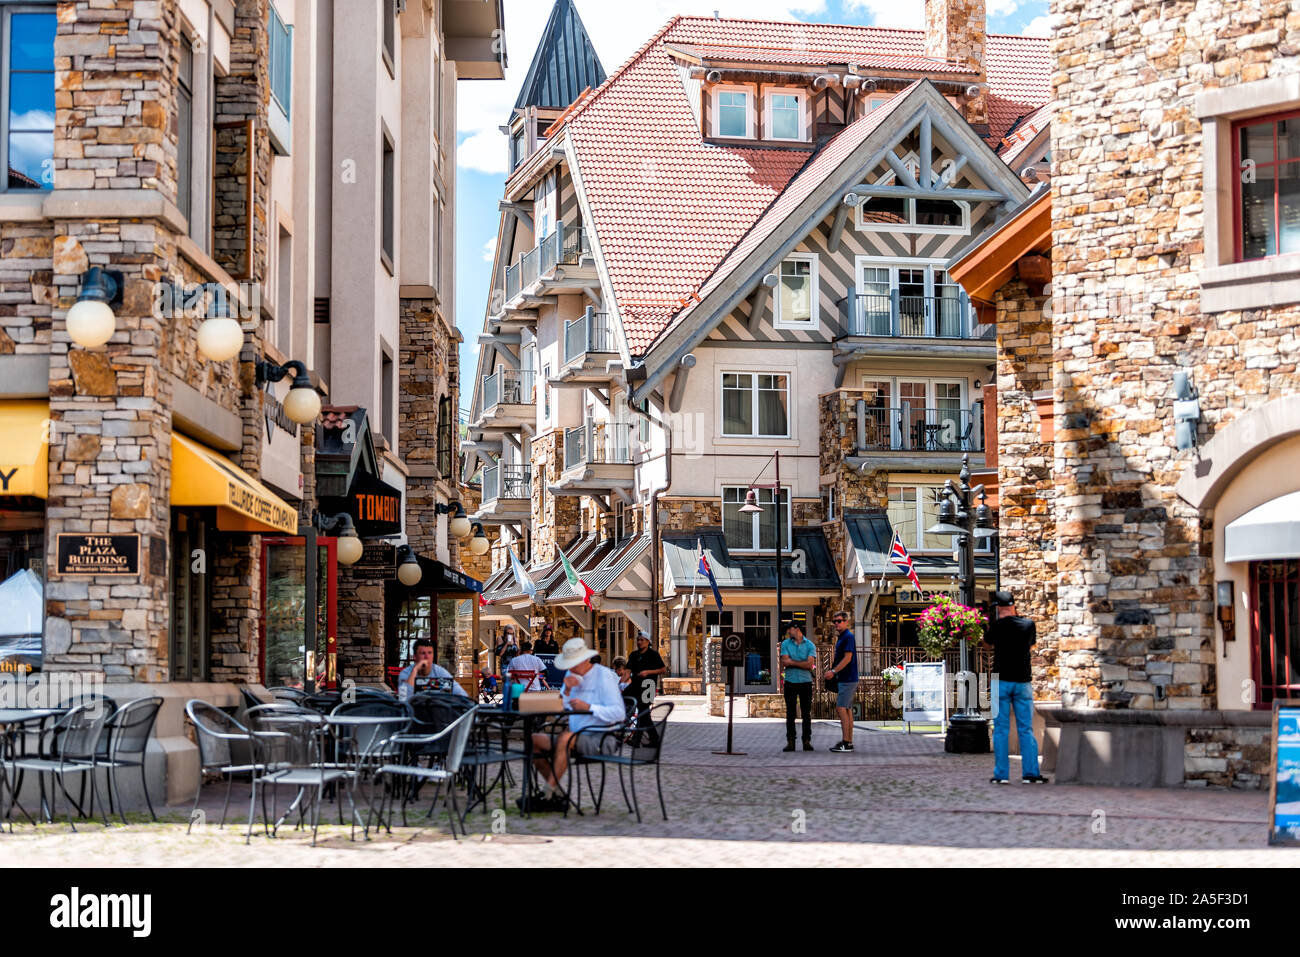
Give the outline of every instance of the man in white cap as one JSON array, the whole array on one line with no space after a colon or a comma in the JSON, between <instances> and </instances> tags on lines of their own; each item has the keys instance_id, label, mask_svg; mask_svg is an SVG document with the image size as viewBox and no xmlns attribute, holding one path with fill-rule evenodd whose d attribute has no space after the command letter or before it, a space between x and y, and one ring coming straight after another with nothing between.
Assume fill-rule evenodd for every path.
<instances>
[{"instance_id":1,"label":"man in white cap","mask_svg":"<svg viewBox=\"0 0 1300 957\"><path fill-rule=\"evenodd\" d=\"M563 693L565 709L574 713L568 718L568 729L553 738L547 734L534 734L535 765L545 782L541 800L532 802L535 810L563 810L565 800L558 782L566 772L570 750L575 749L584 754L594 754L603 746L607 753L615 747L613 740L599 733L581 734L584 730L621 724L627 714L617 675L611 669L591 662L599 653L587 646L583 638L575 637L565 642L554 662L555 667L566 671Z\"/></svg>"}]
</instances>

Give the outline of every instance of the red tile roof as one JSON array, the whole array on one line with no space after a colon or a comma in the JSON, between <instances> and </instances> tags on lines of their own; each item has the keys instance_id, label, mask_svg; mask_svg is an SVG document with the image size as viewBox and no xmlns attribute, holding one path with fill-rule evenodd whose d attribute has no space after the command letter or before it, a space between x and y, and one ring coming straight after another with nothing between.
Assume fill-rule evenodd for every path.
<instances>
[{"instance_id":1,"label":"red tile roof","mask_svg":"<svg viewBox=\"0 0 1300 957\"><path fill-rule=\"evenodd\" d=\"M632 355L639 355L663 331L810 158L807 151L717 145L703 142L675 63L664 44L756 51L784 51L852 58L852 62L910 57L925 63L915 69L939 72L939 62L924 57L924 31L819 24L678 17L672 20L572 111L566 124L576 152L582 184ZM1047 101L1049 68L1047 39L989 35L985 46L989 85L990 142L996 144L1016 120Z\"/></svg>"}]
</instances>

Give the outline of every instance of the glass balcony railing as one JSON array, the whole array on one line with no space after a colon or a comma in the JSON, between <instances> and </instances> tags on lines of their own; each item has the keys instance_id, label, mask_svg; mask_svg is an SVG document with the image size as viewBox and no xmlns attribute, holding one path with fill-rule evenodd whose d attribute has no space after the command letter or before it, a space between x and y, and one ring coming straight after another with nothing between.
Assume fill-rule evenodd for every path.
<instances>
[{"instance_id":1,"label":"glass balcony railing","mask_svg":"<svg viewBox=\"0 0 1300 957\"><path fill-rule=\"evenodd\" d=\"M913 407L905 401L900 407L884 407L870 406L864 401L857 401L855 411L856 447L859 454L883 451L970 452L984 451L982 405L978 402L973 410L956 407L934 408Z\"/></svg>"},{"instance_id":2,"label":"glass balcony railing","mask_svg":"<svg viewBox=\"0 0 1300 957\"><path fill-rule=\"evenodd\" d=\"M591 464L630 464L632 460L632 432L630 423L588 421L584 426L565 430L564 445L564 470L568 470Z\"/></svg>"},{"instance_id":3,"label":"glass balcony railing","mask_svg":"<svg viewBox=\"0 0 1300 957\"><path fill-rule=\"evenodd\" d=\"M997 331L992 324L982 325L974 322L974 315L964 294L957 297L935 296L902 296L894 289L889 295L871 294L854 294L845 299L846 327L850 336L892 337L896 338L993 339Z\"/></svg>"},{"instance_id":4,"label":"glass balcony railing","mask_svg":"<svg viewBox=\"0 0 1300 957\"><path fill-rule=\"evenodd\" d=\"M489 465L484 467L482 475L482 501L484 505L503 499L529 499L531 495L531 476L527 465Z\"/></svg>"},{"instance_id":5,"label":"glass balcony railing","mask_svg":"<svg viewBox=\"0 0 1300 957\"><path fill-rule=\"evenodd\" d=\"M564 364L579 361L588 353L617 353L613 327L608 314L589 310L579 319L564 322Z\"/></svg>"},{"instance_id":6,"label":"glass balcony railing","mask_svg":"<svg viewBox=\"0 0 1300 957\"><path fill-rule=\"evenodd\" d=\"M486 414L500 404L531 405L534 401L534 373L529 370L518 371L508 370L500 370L494 374L482 377L481 408Z\"/></svg>"}]
</instances>

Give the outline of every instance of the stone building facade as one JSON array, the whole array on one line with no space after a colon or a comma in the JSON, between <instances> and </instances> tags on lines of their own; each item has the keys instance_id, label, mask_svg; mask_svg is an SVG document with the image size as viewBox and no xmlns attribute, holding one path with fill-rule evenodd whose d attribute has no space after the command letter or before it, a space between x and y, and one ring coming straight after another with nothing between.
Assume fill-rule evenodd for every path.
<instances>
[{"instance_id":1,"label":"stone building facade","mask_svg":"<svg viewBox=\"0 0 1300 957\"><path fill-rule=\"evenodd\" d=\"M350 274L316 270L337 242L358 262L358 220L319 224L316 215L331 206L331 176L317 177L317 132L322 117L341 125L357 105L316 94L339 87L319 81L362 35L348 27L349 45L334 43L335 24L311 0L37 0L21 4L0 3L4 49L23 49L25 84L4 83L6 112L53 116L52 131L5 130L10 167L0 201L0 428L11 441L0 470L0 581L36 582L41 601L18 609L33 632L0 648L0 668L8 672L81 673L110 682L117 701L155 694L165 699L149 773L155 795L192 793L197 757L183 730L183 702L196 696L226 707L240 704L239 686L266 680L269 620L290 610L293 561L265 560L273 548L289 549L316 509L316 429L289 423L281 408L292 377L270 384L262 374L297 358L309 370L313 388L332 401L348 400L327 374L331 349L345 353L380 317L328 312L331 289L350 284ZM454 171L454 92L457 78L501 76L502 44L463 43L452 53L447 37L474 38L458 4L416 0L400 13L392 55L415 76L423 65L453 110L438 107L443 129L418 117L433 101L409 91L402 103L415 130L442 137L443 167ZM73 342L66 316L87 287L94 266L118 280L114 332L102 347ZM197 346L202 322L229 317L240 322L244 345L232 359L210 360ZM452 275L453 193L440 194L446 208L423 244L442 275ZM454 410L458 405L454 337L443 321L440 336L428 346ZM73 547L101 548L111 535L114 564L82 574L60 550L71 535ZM438 299L438 286L395 250L410 302ZM447 548L446 516L431 517L421 499L418 531ZM378 5L368 23L379 68L384 25ZM445 504L455 496L455 472L438 488ZM420 250L419 224L410 224L408 249ZM340 590L341 619L359 608ZM390 324L404 325L395 305ZM301 628L288 637L300 649Z\"/></svg>"}]
</instances>

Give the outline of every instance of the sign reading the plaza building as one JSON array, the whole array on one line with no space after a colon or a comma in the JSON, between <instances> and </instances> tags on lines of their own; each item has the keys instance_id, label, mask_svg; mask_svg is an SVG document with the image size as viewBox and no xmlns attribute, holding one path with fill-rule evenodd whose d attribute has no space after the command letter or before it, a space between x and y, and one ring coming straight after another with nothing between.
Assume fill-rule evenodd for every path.
<instances>
[{"instance_id":1,"label":"sign reading the plaza building","mask_svg":"<svg viewBox=\"0 0 1300 957\"><path fill-rule=\"evenodd\" d=\"M321 499L321 510L327 514L346 513L352 517L358 534L362 538L386 537L401 534L402 494L400 490L365 472L358 471L352 482L348 495L344 497L325 497Z\"/></svg>"},{"instance_id":2,"label":"sign reading the plaza building","mask_svg":"<svg viewBox=\"0 0 1300 957\"><path fill-rule=\"evenodd\" d=\"M89 535L64 533L57 536L57 560L56 573L61 576L102 575L135 576L139 574L140 536L136 534L116 535Z\"/></svg>"},{"instance_id":3,"label":"sign reading the plaza building","mask_svg":"<svg viewBox=\"0 0 1300 957\"><path fill-rule=\"evenodd\" d=\"M1300 845L1300 701L1276 701L1273 707L1273 769L1270 799L1270 844Z\"/></svg>"},{"instance_id":4,"label":"sign reading the plaza building","mask_svg":"<svg viewBox=\"0 0 1300 957\"><path fill-rule=\"evenodd\" d=\"M945 662L904 662L903 717L905 722L918 722L941 723L945 720Z\"/></svg>"},{"instance_id":5,"label":"sign reading the plaza building","mask_svg":"<svg viewBox=\"0 0 1300 957\"><path fill-rule=\"evenodd\" d=\"M396 578L395 546L387 543L368 543L363 546L362 558L352 566L353 574L371 578L392 579Z\"/></svg>"}]
</instances>

